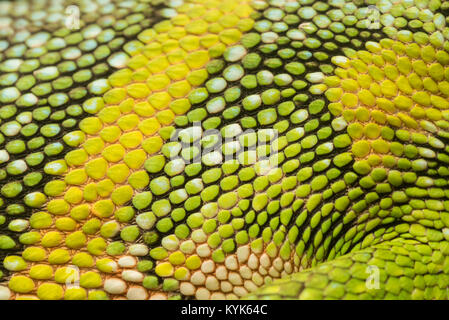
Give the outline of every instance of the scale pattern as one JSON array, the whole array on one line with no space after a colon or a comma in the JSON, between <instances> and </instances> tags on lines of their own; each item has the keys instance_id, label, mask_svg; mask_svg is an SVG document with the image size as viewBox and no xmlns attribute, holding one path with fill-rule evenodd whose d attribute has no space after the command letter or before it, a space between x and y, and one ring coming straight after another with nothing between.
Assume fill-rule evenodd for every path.
<instances>
[{"instance_id":1,"label":"scale pattern","mask_svg":"<svg viewBox=\"0 0 449 320\"><path fill-rule=\"evenodd\" d=\"M198 0L62 1L5 2L0 5L0 122L0 299L446 299L449 282L449 131L449 29L446 25L449 4L438 0L294 1L278 0L218 1ZM72 17L79 25L64 25Z\"/></svg>"}]
</instances>

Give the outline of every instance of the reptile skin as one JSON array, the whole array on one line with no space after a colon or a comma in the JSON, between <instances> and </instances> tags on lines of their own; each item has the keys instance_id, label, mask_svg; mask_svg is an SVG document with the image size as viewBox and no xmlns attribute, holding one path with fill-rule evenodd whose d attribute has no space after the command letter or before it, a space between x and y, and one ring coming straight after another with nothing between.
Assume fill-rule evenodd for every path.
<instances>
[{"instance_id":1,"label":"reptile skin","mask_svg":"<svg viewBox=\"0 0 449 320\"><path fill-rule=\"evenodd\" d=\"M449 26L449 2L437 0L293 0L145 0L45 1L0 2L0 299L7 299L326 299L449 299Z\"/></svg>"}]
</instances>

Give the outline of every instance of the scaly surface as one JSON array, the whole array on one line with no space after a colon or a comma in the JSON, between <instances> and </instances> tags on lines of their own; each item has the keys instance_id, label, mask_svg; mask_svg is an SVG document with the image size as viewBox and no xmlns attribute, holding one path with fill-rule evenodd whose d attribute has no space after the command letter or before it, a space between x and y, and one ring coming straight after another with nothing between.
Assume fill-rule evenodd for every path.
<instances>
[{"instance_id":1,"label":"scaly surface","mask_svg":"<svg viewBox=\"0 0 449 320\"><path fill-rule=\"evenodd\" d=\"M0 217L1 299L234 299L242 297L264 299L446 299L449 274L448 128L449 124L449 30L446 26L448 5L439 1L343 1L209 1L205 0L100 2L79 2L79 29L64 27L66 4L64 0L47 9L45 1L2 3L0 54L1 181L2 211Z\"/></svg>"}]
</instances>

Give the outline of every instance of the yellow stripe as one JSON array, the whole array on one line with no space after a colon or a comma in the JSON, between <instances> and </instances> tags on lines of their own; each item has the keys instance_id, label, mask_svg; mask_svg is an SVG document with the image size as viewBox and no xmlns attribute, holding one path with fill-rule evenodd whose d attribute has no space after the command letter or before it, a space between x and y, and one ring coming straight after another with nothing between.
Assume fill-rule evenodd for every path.
<instances>
[{"instance_id":1,"label":"yellow stripe","mask_svg":"<svg viewBox=\"0 0 449 320\"><path fill-rule=\"evenodd\" d=\"M93 298L104 293L100 291L106 278L114 277L119 279L124 268L117 266L117 261L120 257L109 256L105 251L107 243L99 233L85 234L82 229L100 227L114 229L114 224L121 229L126 224L115 221L114 213L139 190L147 186L150 179L143 166L147 156L160 152L163 142L159 129L172 125L176 115L183 115L191 108L187 96L191 89L201 85L208 77L205 66L212 58L220 56L227 46L238 42L242 34L252 27L253 22L249 17L252 10L248 4L235 0L222 1L192 0L177 8L178 15L142 32L133 43L135 50L124 68L109 77L111 88L101 100L93 99L86 103L102 107L96 115L81 121L79 136L86 136L81 147L67 154L65 160L53 164L69 167L63 179L53 185L66 183L65 192L47 202L47 210L53 222L50 227L37 230L43 237L40 246L27 248L25 255L28 265L27 270L14 274L10 281L10 288L15 292L14 299L43 298ZM70 279L80 280L81 287L67 289L65 283ZM72 268L73 259L85 262L85 268ZM153 298L165 297L163 292L147 292ZM133 290L148 290L137 284L132 284ZM113 298L127 297L125 292ZM40 213L41 217L45 217L46 213Z\"/></svg>"}]
</instances>

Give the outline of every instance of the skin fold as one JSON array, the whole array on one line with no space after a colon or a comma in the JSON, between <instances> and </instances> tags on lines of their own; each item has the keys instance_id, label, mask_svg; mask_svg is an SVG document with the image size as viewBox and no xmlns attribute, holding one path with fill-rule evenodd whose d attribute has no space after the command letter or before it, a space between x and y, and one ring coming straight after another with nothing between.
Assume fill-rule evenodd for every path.
<instances>
[{"instance_id":1,"label":"skin fold","mask_svg":"<svg viewBox=\"0 0 449 320\"><path fill-rule=\"evenodd\" d=\"M448 137L449 119L449 29L445 26L449 6L439 1L343 1L280 0L264 1L147 0L117 1L99 0L95 2L58 2L50 6L44 1L2 3L0 21L0 177L0 299L448 299L449 265Z\"/></svg>"}]
</instances>

